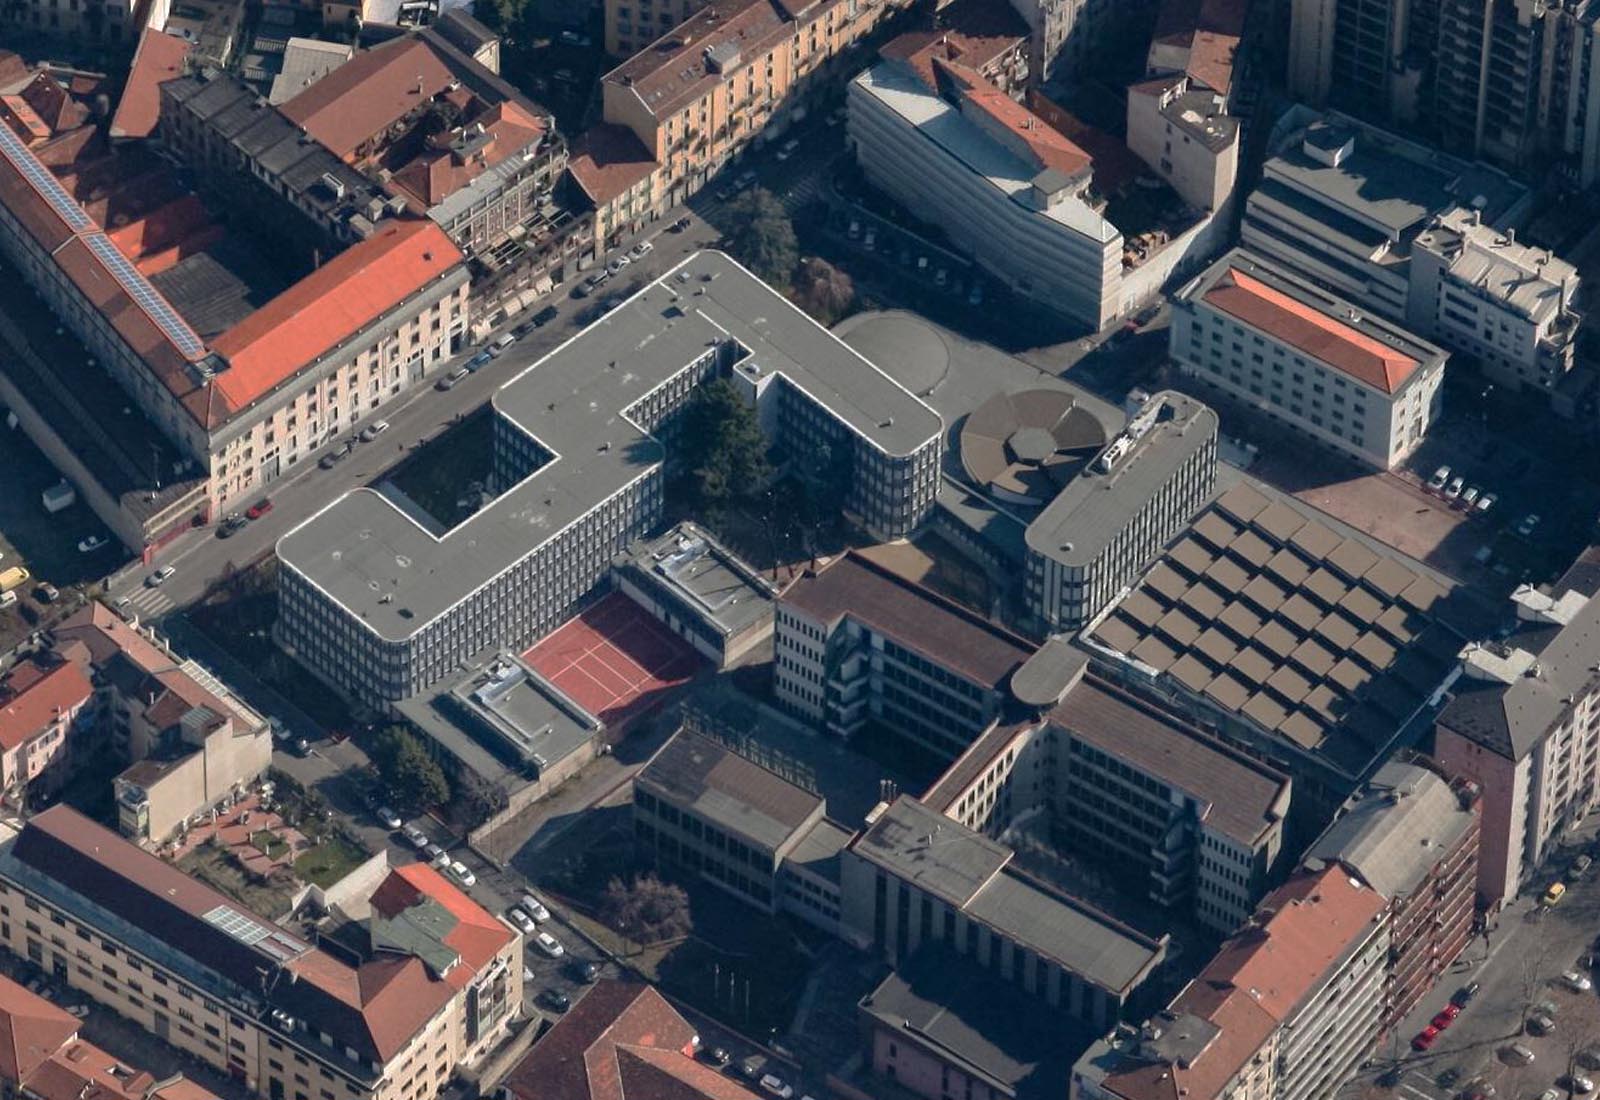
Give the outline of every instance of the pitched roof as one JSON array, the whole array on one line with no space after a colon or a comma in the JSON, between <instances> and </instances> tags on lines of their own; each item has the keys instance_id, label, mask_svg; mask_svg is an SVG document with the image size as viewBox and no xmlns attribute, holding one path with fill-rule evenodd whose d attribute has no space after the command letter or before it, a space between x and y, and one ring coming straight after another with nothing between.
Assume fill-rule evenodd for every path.
<instances>
[{"instance_id":1,"label":"pitched roof","mask_svg":"<svg viewBox=\"0 0 1600 1100\"><path fill-rule=\"evenodd\" d=\"M76 1018L7 977L0 975L0 1078L13 1083L23 1081L77 1033L79 1023Z\"/></svg>"},{"instance_id":2,"label":"pitched roof","mask_svg":"<svg viewBox=\"0 0 1600 1100\"><path fill-rule=\"evenodd\" d=\"M965 91L964 99L1025 147L1039 169L1053 169L1070 178L1091 168L1092 162L1088 153L1041 118L984 80Z\"/></svg>"},{"instance_id":3,"label":"pitched roof","mask_svg":"<svg viewBox=\"0 0 1600 1100\"><path fill-rule=\"evenodd\" d=\"M695 1030L652 986L602 979L559 1021L505 1078L504 1085L518 1100L753 1100L755 1094L692 1056Z\"/></svg>"},{"instance_id":4,"label":"pitched roof","mask_svg":"<svg viewBox=\"0 0 1600 1100\"><path fill-rule=\"evenodd\" d=\"M28 685L15 696L0 702L0 747L9 751L20 746L54 722L59 715L82 705L93 695L93 686L77 662L66 661L34 678L29 676ZM8 685L0 682L0 690Z\"/></svg>"},{"instance_id":5,"label":"pitched roof","mask_svg":"<svg viewBox=\"0 0 1600 1100\"><path fill-rule=\"evenodd\" d=\"M659 166L639 139L627 127L599 122L578 136L571 148L569 169L573 177L596 206L603 206L654 172Z\"/></svg>"},{"instance_id":6,"label":"pitched roof","mask_svg":"<svg viewBox=\"0 0 1600 1100\"><path fill-rule=\"evenodd\" d=\"M780 601L830 625L848 616L894 638L897 642L981 684L1003 690L1009 675L1035 651L1030 643L961 606L851 550L820 569L807 572L784 593Z\"/></svg>"},{"instance_id":7,"label":"pitched roof","mask_svg":"<svg viewBox=\"0 0 1600 1100\"><path fill-rule=\"evenodd\" d=\"M1418 360L1303 302L1289 296L1236 267L1231 267L1203 296L1207 303L1384 393L1394 394L1420 365Z\"/></svg>"},{"instance_id":8,"label":"pitched roof","mask_svg":"<svg viewBox=\"0 0 1600 1100\"><path fill-rule=\"evenodd\" d=\"M153 134L159 119L160 97L159 89L161 82L181 75L191 44L187 39L167 34L152 27L145 27L134 56L130 73L111 123L109 133L112 138L145 138Z\"/></svg>"},{"instance_id":9,"label":"pitched roof","mask_svg":"<svg viewBox=\"0 0 1600 1100\"><path fill-rule=\"evenodd\" d=\"M655 119L666 119L693 102L733 72L765 55L769 49L793 35L795 24L774 0L712 0L674 31L638 53L604 77L605 83L625 85ZM720 70L715 59L726 55L737 59L727 71Z\"/></svg>"},{"instance_id":10,"label":"pitched roof","mask_svg":"<svg viewBox=\"0 0 1600 1100\"><path fill-rule=\"evenodd\" d=\"M392 918L426 900L436 902L456 922L441 938L441 942L454 951L463 965L452 969L445 980L464 988L514 937L514 933L427 864L413 863L393 869L371 898L372 909L386 918Z\"/></svg>"},{"instance_id":11,"label":"pitched roof","mask_svg":"<svg viewBox=\"0 0 1600 1100\"><path fill-rule=\"evenodd\" d=\"M262 397L298 371L391 310L460 263L463 256L441 228L428 219L389 219L370 237L355 244L276 297L213 341L213 350L228 360L229 368L216 376L214 385L234 407L241 408Z\"/></svg>"},{"instance_id":12,"label":"pitched roof","mask_svg":"<svg viewBox=\"0 0 1600 1100\"><path fill-rule=\"evenodd\" d=\"M362 52L280 106L281 113L339 156L349 160L360 146L445 89L455 77L451 70L421 37L401 37Z\"/></svg>"}]
</instances>

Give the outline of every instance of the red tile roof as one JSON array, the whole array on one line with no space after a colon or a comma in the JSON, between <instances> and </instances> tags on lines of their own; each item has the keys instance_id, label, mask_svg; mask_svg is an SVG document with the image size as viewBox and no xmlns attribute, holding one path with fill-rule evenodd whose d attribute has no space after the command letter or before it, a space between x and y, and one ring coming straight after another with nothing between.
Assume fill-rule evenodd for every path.
<instances>
[{"instance_id":1,"label":"red tile roof","mask_svg":"<svg viewBox=\"0 0 1600 1100\"><path fill-rule=\"evenodd\" d=\"M1141 159L1117 138L1084 122L1049 99L1036 89L1029 89L1026 98L1027 107L1036 115L1078 147L1085 150L1091 159L1093 187L1102 195L1115 195L1147 170Z\"/></svg>"},{"instance_id":2,"label":"red tile roof","mask_svg":"<svg viewBox=\"0 0 1600 1100\"><path fill-rule=\"evenodd\" d=\"M1158 16L1154 37L1158 43L1188 50L1186 72L1198 82L1226 96L1231 86L1234 57L1243 33L1248 7L1246 0L1166 0Z\"/></svg>"},{"instance_id":3,"label":"red tile roof","mask_svg":"<svg viewBox=\"0 0 1600 1100\"><path fill-rule=\"evenodd\" d=\"M427 864L413 863L393 869L371 898L372 908L383 916L391 918L425 898L431 899L456 918L457 924L442 940L458 954L463 965L451 970L445 979L458 987L465 987L515 937L513 932Z\"/></svg>"},{"instance_id":4,"label":"red tile roof","mask_svg":"<svg viewBox=\"0 0 1600 1100\"><path fill-rule=\"evenodd\" d=\"M351 160L359 147L447 88L455 79L453 72L421 38L403 37L358 54L279 107L284 115L340 157Z\"/></svg>"},{"instance_id":5,"label":"red tile roof","mask_svg":"<svg viewBox=\"0 0 1600 1100\"><path fill-rule=\"evenodd\" d=\"M1091 157L1087 152L1031 111L985 81L965 93L966 100L1022 143L1039 169L1053 169L1070 177L1076 176L1092 166Z\"/></svg>"},{"instance_id":6,"label":"red tile roof","mask_svg":"<svg viewBox=\"0 0 1600 1100\"><path fill-rule=\"evenodd\" d=\"M218 337L211 347L230 364L213 383L233 409L242 409L462 262L462 254L436 224L426 219L385 221L373 236L355 244Z\"/></svg>"},{"instance_id":7,"label":"red tile roof","mask_svg":"<svg viewBox=\"0 0 1600 1100\"><path fill-rule=\"evenodd\" d=\"M1205 302L1372 387L1393 394L1420 365L1416 359L1264 283L1237 268L1231 268L1204 295Z\"/></svg>"},{"instance_id":8,"label":"red tile roof","mask_svg":"<svg viewBox=\"0 0 1600 1100\"><path fill-rule=\"evenodd\" d=\"M508 101L468 116L467 124L474 127L481 126L489 140L479 151L463 162L444 145L454 136L452 132L441 133L416 156L394 170L389 186L411 200L416 207L424 210L435 205L469 183L483 172L536 142L546 132L546 123L515 102Z\"/></svg>"},{"instance_id":9,"label":"red tile roof","mask_svg":"<svg viewBox=\"0 0 1600 1100\"><path fill-rule=\"evenodd\" d=\"M653 987L603 979L552 1029L507 1076L504 1084L516 1100L754 1100L755 1094L692 1056L694 1029Z\"/></svg>"},{"instance_id":10,"label":"red tile roof","mask_svg":"<svg viewBox=\"0 0 1600 1100\"><path fill-rule=\"evenodd\" d=\"M54 723L60 715L72 712L83 705L92 697L93 687L85 673L75 662L67 661L35 677L25 675L22 680L27 686L16 695L0 703L0 747L8 751L17 748Z\"/></svg>"},{"instance_id":11,"label":"red tile roof","mask_svg":"<svg viewBox=\"0 0 1600 1100\"><path fill-rule=\"evenodd\" d=\"M23 1081L77 1033L78 1019L8 978L0 974L0 1078L14 1083Z\"/></svg>"},{"instance_id":12,"label":"red tile roof","mask_svg":"<svg viewBox=\"0 0 1600 1100\"><path fill-rule=\"evenodd\" d=\"M619 125L599 123L580 134L571 147L569 166L572 175L596 206L603 206L654 172L660 166L631 130Z\"/></svg>"},{"instance_id":13,"label":"red tile roof","mask_svg":"<svg viewBox=\"0 0 1600 1100\"><path fill-rule=\"evenodd\" d=\"M110 136L114 138L145 138L153 134L158 122L160 102L159 84L181 75L191 45L187 40L147 27L141 36L124 90L110 124Z\"/></svg>"}]
</instances>

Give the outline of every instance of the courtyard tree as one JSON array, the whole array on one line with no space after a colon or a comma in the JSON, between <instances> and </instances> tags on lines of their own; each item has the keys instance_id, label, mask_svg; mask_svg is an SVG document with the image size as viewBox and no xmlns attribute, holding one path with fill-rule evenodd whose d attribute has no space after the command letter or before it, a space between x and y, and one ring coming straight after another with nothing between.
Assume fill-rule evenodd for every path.
<instances>
[{"instance_id":1,"label":"courtyard tree","mask_svg":"<svg viewBox=\"0 0 1600 1100\"><path fill-rule=\"evenodd\" d=\"M430 807L445 803L450 798L450 787L442 770L415 736L403 727L395 725L380 731L373 744L372 759L386 785L397 799L413 807Z\"/></svg>"},{"instance_id":2,"label":"courtyard tree","mask_svg":"<svg viewBox=\"0 0 1600 1100\"><path fill-rule=\"evenodd\" d=\"M770 477L766 443L755 409L745 403L731 382L721 378L699 388L683 412L678 434L682 469L690 504L696 510L716 514L726 505L752 497Z\"/></svg>"},{"instance_id":3,"label":"courtyard tree","mask_svg":"<svg viewBox=\"0 0 1600 1100\"><path fill-rule=\"evenodd\" d=\"M601 918L635 944L645 944L683 938L691 932L693 926L688 896L681 886L663 881L652 872L634 875L629 882L614 876L610 881L601 900Z\"/></svg>"},{"instance_id":4,"label":"courtyard tree","mask_svg":"<svg viewBox=\"0 0 1600 1100\"><path fill-rule=\"evenodd\" d=\"M797 304L816 320L825 326L831 326L848 314L855 302L855 288L849 275L820 257L811 257L801 263L794 285L794 295Z\"/></svg>"},{"instance_id":5,"label":"courtyard tree","mask_svg":"<svg viewBox=\"0 0 1600 1100\"><path fill-rule=\"evenodd\" d=\"M780 288L787 287L798 259L798 246L793 226L783 205L770 191L758 187L738 197L727 207L727 215L734 227L728 237L729 249L738 260L766 282Z\"/></svg>"}]
</instances>

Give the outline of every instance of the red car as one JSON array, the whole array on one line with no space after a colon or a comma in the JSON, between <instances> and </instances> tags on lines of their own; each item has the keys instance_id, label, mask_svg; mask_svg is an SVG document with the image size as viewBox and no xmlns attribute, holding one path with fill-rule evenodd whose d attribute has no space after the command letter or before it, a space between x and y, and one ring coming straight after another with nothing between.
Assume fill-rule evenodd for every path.
<instances>
[{"instance_id":1,"label":"red car","mask_svg":"<svg viewBox=\"0 0 1600 1100\"><path fill-rule=\"evenodd\" d=\"M246 510L246 514L250 520L257 519L271 511L273 507L272 501L268 498L264 498Z\"/></svg>"},{"instance_id":2,"label":"red car","mask_svg":"<svg viewBox=\"0 0 1600 1100\"><path fill-rule=\"evenodd\" d=\"M1447 1029L1454 1021L1460 1013L1459 1007L1450 1004L1434 1016L1431 1022L1431 1026L1441 1031Z\"/></svg>"},{"instance_id":3,"label":"red car","mask_svg":"<svg viewBox=\"0 0 1600 1100\"><path fill-rule=\"evenodd\" d=\"M1412 1050L1420 1052L1428 1050L1439 1036L1441 1030L1437 1027L1430 1025L1417 1034L1411 1042Z\"/></svg>"}]
</instances>

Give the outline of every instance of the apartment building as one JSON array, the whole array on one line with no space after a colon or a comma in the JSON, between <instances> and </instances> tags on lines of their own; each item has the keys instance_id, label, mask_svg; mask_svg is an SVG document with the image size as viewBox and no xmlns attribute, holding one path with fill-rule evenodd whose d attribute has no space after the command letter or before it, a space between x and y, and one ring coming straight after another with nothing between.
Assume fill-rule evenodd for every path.
<instances>
[{"instance_id":1,"label":"apartment building","mask_svg":"<svg viewBox=\"0 0 1600 1100\"><path fill-rule=\"evenodd\" d=\"M634 42L653 42L602 79L603 121L630 129L660 168L660 213L695 193L734 156L764 131L774 131L803 116L804 97L826 84L826 76L841 67L840 55L870 32L899 3L888 0L814 0L810 3L775 5L762 0L712 0L674 26L663 26L660 8L616 9L615 34Z\"/></svg>"},{"instance_id":2,"label":"apartment building","mask_svg":"<svg viewBox=\"0 0 1600 1100\"><path fill-rule=\"evenodd\" d=\"M687 21L703 6L704 0L605 0L603 7L603 43L606 54L611 57L631 58Z\"/></svg>"},{"instance_id":3,"label":"apartment building","mask_svg":"<svg viewBox=\"0 0 1600 1100\"><path fill-rule=\"evenodd\" d=\"M1031 29L1029 67L1041 84L1058 76L1070 79L1096 49L1105 49L1118 33L1138 24L1155 5L1151 2L1118 5L1105 0L1012 0L1012 6Z\"/></svg>"},{"instance_id":4,"label":"apartment building","mask_svg":"<svg viewBox=\"0 0 1600 1100\"><path fill-rule=\"evenodd\" d=\"M1470 783L1450 782L1426 759L1387 761L1364 787L1349 798L1339 815L1307 851L1303 864L1310 869L1336 864L1384 898L1390 933L1389 959L1384 983L1381 1028L1385 1033L1395 1028L1450 969L1477 929L1478 793Z\"/></svg>"},{"instance_id":5,"label":"apartment building","mask_svg":"<svg viewBox=\"0 0 1600 1100\"><path fill-rule=\"evenodd\" d=\"M1409 304L1413 243L1434 219L1459 209L1477 210L1484 224L1499 229L1517 225L1531 210L1531 192L1496 168L1358 123L1346 116L1300 109L1281 124L1285 136L1264 164L1261 182L1247 200L1241 231L1241 245L1252 253L1287 268L1364 310L1414 328ZM1416 329L1418 336L1431 339L1432 327Z\"/></svg>"},{"instance_id":6,"label":"apartment building","mask_svg":"<svg viewBox=\"0 0 1600 1100\"><path fill-rule=\"evenodd\" d=\"M81 1019L5 976L0 976L0 1032L8 1037L0 1054L0 1094L11 1100L87 1100L92 1097L108 1100L217 1100L214 1093L179 1073L160 1079L138 1065L130 1065L81 1038Z\"/></svg>"},{"instance_id":7,"label":"apartment building","mask_svg":"<svg viewBox=\"0 0 1600 1100\"><path fill-rule=\"evenodd\" d=\"M1147 396L1125 428L1049 502L1025 530L1025 601L1033 623L1044 632L1073 631L1098 615L1214 493L1218 420L1215 412L1198 400L1173 390Z\"/></svg>"},{"instance_id":8,"label":"apartment building","mask_svg":"<svg viewBox=\"0 0 1600 1100\"><path fill-rule=\"evenodd\" d=\"M1014 676L1014 692L1032 702L1034 671L1066 669L1066 688L1048 684L1049 706L1036 718L991 726L921 797L920 802L971 829L996 838L1024 822L1040 822L1059 848L1111 877L1126 893L1188 916L1226 935L1241 925L1273 882L1283 850L1292 786L1289 777L1208 735L1157 706L1121 690L1087 670L1087 658L1058 641L1047 644L1033 663Z\"/></svg>"},{"instance_id":9,"label":"apartment building","mask_svg":"<svg viewBox=\"0 0 1600 1100\"><path fill-rule=\"evenodd\" d=\"M943 430L936 413L724 254L696 253L506 384L493 398L496 500L450 530L428 528L376 491L355 490L331 503L280 539L278 641L297 659L355 697L378 705L416 694L489 646L524 648L556 626L575 603L608 576L613 558L660 523L665 459L676 416L703 381L727 377L754 407L774 444L796 452L825 444L850 458L849 486L841 505L862 527L890 539L914 531L933 507Z\"/></svg>"},{"instance_id":10,"label":"apartment building","mask_svg":"<svg viewBox=\"0 0 1600 1100\"><path fill-rule=\"evenodd\" d=\"M848 941L898 964L929 945L941 945L995 973L1006 982L1073 1019L1100 1029L1118 1020L1165 959L1169 938L1152 939L1123 925L1083 901L1060 892L1012 867L1012 850L903 795L875 811L866 828L841 854L842 933Z\"/></svg>"},{"instance_id":11,"label":"apartment building","mask_svg":"<svg viewBox=\"0 0 1600 1100\"><path fill-rule=\"evenodd\" d=\"M626 236L641 232L647 223L667 208L663 191L664 177L659 164L629 128L602 122L592 125L574 139L569 164L570 177L594 206L594 241L601 254L618 243Z\"/></svg>"},{"instance_id":12,"label":"apartment building","mask_svg":"<svg viewBox=\"0 0 1600 1100\"><path fill-rule=\"evenodd\" d=\"M1580 317L1573 305L1580 280L1575 267L1544 249L1517 242L1513 228L1495 229L1485 225L1477 211L1457 209L1434 219L1417 237L1412 250L1412 283L1408 310L1411 328L1431 333L1440 343L1474 359L1489 378L1514 391L1524 389L1546 392L1556 389L1574 365Z\"/></svg>"},{"instance_id":13,"label":"apartment building","mask_svg":"<svg viewBox=\"0 0 1600 1100\"><path fill-rule=\"evenodd\" d=\"M1401 464L1420 446L1441 409L1446 353L1398 326L1363 314L1357 307L1237 248L1224 256L1177 294L1170 335L1171 356L1180 370L1336 452L1383 471Z\"/></svg>"},{"instance_id":14,"label":"apartment building","mask_svg":"<svg viewBox=\"0 0 1600 1100\"><path fill-rule=\"evenodd\" d=\"M153 629L134 626L100 603L90 603L63 619L50 633L54 653L77 657L90 673L94 689L93 720L100 747L131 763L113 782L120 830L136 842L156 846L168 841L183 822L240 793L265 773L271 763L272 739L269 723L196 662L177 656Z\"/></svg>"},{"instance_id":15,"label":"apartment building","mask_svg":"<svg viewBox=\"0 0 1600 1100\"><path fill-rule=\"evenodd\" d=\"M1563 578L1550 595L1523 585L1512 594L1518 629L1502 640L1468 644L1463 650L1451 697L1436 719L1434 756L1448 773L1473 782L1482 791L1478 887L1481 903L1493 910L1518 893L1562 840L1593 809L1600 794L1600 656L1595 647L1595 624L1600 621L1600 602Z\"/></svg>"},{"instance_id":16,"label":"apartment building","mask_svg":"<svg viewBox=\"0 0 1600 1100\"><path fill-rule=\"evenodd\" d=\"M1383 976L1390 937L1382 897L1337 866L1298 875L1264 900L1249 925L1227 940L1198 976L1164 1009L1140 1027L1120 1027L1090 1047L1072 1069L1070 1100L1167 1100L1175 1094L1195 1100L1325 1100L1332 1097L1375 1047L1380 1033Z\"/></svg>"},{"instance_id":17,"label":"apartment building","mask_svg":"<svg viewBox=\"0 0 1600 1100\"><path fill-rule=\"evenodd\" d=\"M1452 654L1462 639L1452 607L1453 582L1287 496L1240 483L1209 505L1127 594L1077 636L1101 674L1293 776L1290 847L1307 845L1355 789L1395 752L1422 737L1428 701L1454 677Z\"/></svg>"},{"instance_id":18,"label":"apartment building","mask_svg":"<svg viewBox=\"0 0 1600 1100\"><path fill-rule=\"evenodd\" d=\"M711 739L687 728L679 730L640 771L634 785L633 812L636 850L646 862L671 866L697 876L745 902L771 913L786 912L832 935L840 934L841 886L838 869L839 856L856 832L828 818L825 799Z\"/></svg>"},{"instance_id":19,"label":"apartment building","mask_svg":"<svg viewBox=\"0 0 1600 1100\"><path fill-rule=\"evenodd\" d=\"M48 653L14 664L0 681L0 788L8 800L20 804L29 793L36 797L48 793L66 780L76 738L93 711L94 691L82 663L62 654Z\"/></svg>"},{"instance_id":20,"label":"apartment building","mask_svg":"<svg viewBox=\"0 0 1600 1100\"><path fill-rule=\"evenodd\" d=\"M1126 137L1128 148L1172 187L1183 200L1199 210L1218 211L1232 198L1237 175L1240 128L1238 120L1227 114L1227 95L1202 86L1188 74L1162 77L1129 86L1128 93Z\"/></svg>"},{"instance_id":21,"label":"apartment building","mask_svg":"<svg viewBox=\"0 0 1600 1100\"><path fill-rule=\"evenodd\" d=\"M104 2L62 3L58 0L23 0L0 11L0 34L9 28L45 35L59 41L102 43L110 47L125 46L136 42L146 26L160 28L165 25L171 8L170 0L108 0Z\"/></svg>"},{"instance_id":22,"label":"apartment building","mask_svg":"<svg viewBox=\"0 0 1600 1100\"><path fill-rule=\"evenodd\" d=\"M521 938L427 868L418 864L393 873L374 896L367 951L334 954L274 925L64 805L35 816L0 844L0 941L66 985L269 1100L425 1100L438 1094L459 1064L474 1062L499 1042L522 1000Z\"/></svg>"},{"instance_id":23,"label":"apartment building","mask_svg":"<svg viewBox=\"0 0 1600 1100\"><path fill-rule=\"evenodd\" d=\"M1012 676L1035 653L1032 644L858 553L850 550L827 565L807 572L779 597L774 624L774 694L781 708L847 739L871 722L891 730L941 758L953 761L1006 710Z\"/></svg>"},{"instance_id":24,"label":"apartment building","mask_svg":"<svg viewBox=\"0 0 1600 1100\"><path fill-rule=\"evenodd\" d=\"M1151 77L1186 76L1191 88L1213 92L1227 101L1231 98L1236 57L1250 13L1250 5L1240 0L1162 0L1146 56L1146 74Z\"/></svg>"},{"instance_id":25,"label":"apartment building","mask_svg":"<svg viewBox=\"0 0 1600 1100\"><path fill-rule=\"evenodd\" d=\"M1290 52L1287 70L1290 90L1300 100L1318 108L1330 105L1377 122L1413 122L1433 104L1433 53L1438 41L1439 5L1397 3L1392 0L1294 0L1290 7Z\"/></svg>"},{"instance_id":26,"label":"apartment building","mask_svg":"<svg viewBox=\"0 0 1600 1100\"><path fill-rule=\"evenodd\" d=\"M1123 237L1104 215L1105 202L1092 192L1092 163L1089 154L964 64L933 55L920 67L885 51L885 58L856 77L848 86L849 136L861 168L873 185L922 219L946 227L954 242L997 281L1055 311L1096 331L1130 308L1123 295Z\"/></svg>"},{"instance_id":27,"label":"apartment building","mask_svg":"<svg viewBox=\"0 0 1600 1100\"><path fill-rule=\"evenodd\" d=\"M115 381L183 455L206 474L205 512L212 516L228 510L441 366L467 326L467 273L460 253L439 228L427 220L392 218L257 309L251 309L251 289L207 252L226 236L193 200L159 211L162 221L141 220L107 233L63 183L7 127L0 132L0 248ZM111 189L122 169L114 157L73 184ZM182 78L161 86L164 95L197 86ZM174 233L187 247L175 254Z\"/></svg>"}]
</instances>

